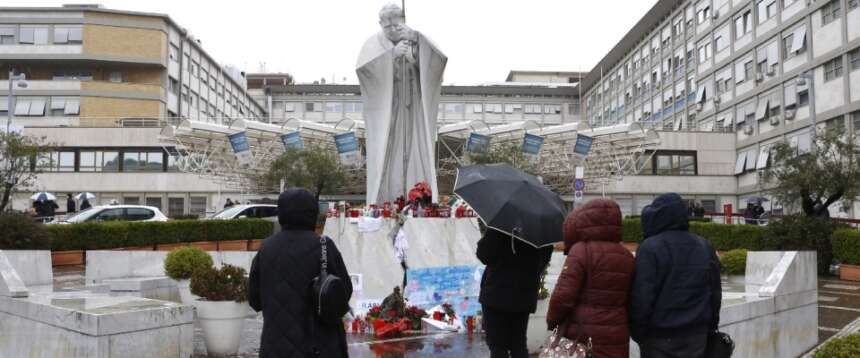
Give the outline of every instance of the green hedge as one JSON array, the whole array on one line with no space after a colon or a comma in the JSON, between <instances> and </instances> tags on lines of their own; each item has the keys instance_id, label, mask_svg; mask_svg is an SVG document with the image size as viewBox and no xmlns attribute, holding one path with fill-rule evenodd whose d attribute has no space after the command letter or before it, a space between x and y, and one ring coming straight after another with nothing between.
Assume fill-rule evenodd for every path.
<instances>
[{"instance_id":1,"label":"green hedge","mask_svg":"<svg viewBox=\"0 0 860 358\"><path fill-rule=\"evenodd\" d=\"M259 219L243 219L241 220L180 220L164 222L92 222L62 225L46 225L51 238L51 249L56 251L73 250L97 250L190 242L264 239L273 234L273 222Z\"/></svg>"},{"instance_id":2,"label":"green hedge","mask_svg":"<svg viewBox=\"0 0 860 358\"><path fill-rule=\"evenodd\" d=\"M834 232L832 236L832 245L834 257L842 263L853 265L860 265L860 231L852 229L841 229Z\"/></svg>"},{"instance_id":3,"label":"green hedge","mask_svg":"<svg viewBox=\"0 0 860 358\"><path fill-rule=\"evenodd\" d=\"M844 337L835 339L825 344L814 353L814 358L852 358L860 356L860 333L853 333L855 334L848 335Z\"/></svg>"},{"instance_id":4,"label":"green hedge","mask_svg":"<svg viewBox=\"0 0 860 358\"><path fill-rule=\"evenodd\" d=\"M745 249L753 251L771 250L775 249L774 245L765 240L764 233L766 227L762 226L746 225L733 225L694 221L689 223L690 227L689 231L706 239L713 245L715 249L722 251L727 251L735 249ZM641 222L639 218L628 218L623 220L623 241L639 243L643 240L641 226Z\"/></svg>"}]
</instances>

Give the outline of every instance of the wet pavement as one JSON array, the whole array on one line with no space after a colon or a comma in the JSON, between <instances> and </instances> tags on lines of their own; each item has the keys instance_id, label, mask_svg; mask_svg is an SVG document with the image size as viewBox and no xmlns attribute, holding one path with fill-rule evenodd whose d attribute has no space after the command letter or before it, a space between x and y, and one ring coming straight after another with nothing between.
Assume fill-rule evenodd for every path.
<instances>
[{"instance_id":1,"label":"wet pavement","mask_svg":"<svg viewBox=\"0 0 860 358\"><path fill-rule=\"evenodd\" d=\"M429 335L420 335L382 341L378 341L366 334L347 334L350 357L441 357L485 357L489 356L486 344L482 335L478 334L472 336L455 334ZM819 278L819 342L823 342L860 317L860 282L844 281L829 276ZM257 357L260 335L262 328L262 318L259 316L247 319L241 343L239 357ZM55 282L55 289L60 290L80 288L84 283L84 266L79 266L54 268ZM202 331L198 326L195 330L194 348L195 358L206 357Z\"/></svg>"}]
</instances>

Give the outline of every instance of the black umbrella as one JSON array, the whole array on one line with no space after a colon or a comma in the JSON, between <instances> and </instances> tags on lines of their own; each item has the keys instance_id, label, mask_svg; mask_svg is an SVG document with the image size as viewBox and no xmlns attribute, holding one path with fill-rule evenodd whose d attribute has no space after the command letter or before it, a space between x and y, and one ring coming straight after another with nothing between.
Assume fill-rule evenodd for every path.
<instances>
[{"instance_id":1,"label":"black umbrella","mask_svg":"<svg viewBox=\"0 0 860 358\"><path fill-rule=\"evenodd\" d=\"M490 165L474 165L459 168L455 185L454 193L464 200L477 214L487 227L513 236L535 247L544 247L563 240L562 229L565 213L563 202L558 195L549 190L534 176L515 169L506 164L494 164Z\"/></svg>"}]
</instances>

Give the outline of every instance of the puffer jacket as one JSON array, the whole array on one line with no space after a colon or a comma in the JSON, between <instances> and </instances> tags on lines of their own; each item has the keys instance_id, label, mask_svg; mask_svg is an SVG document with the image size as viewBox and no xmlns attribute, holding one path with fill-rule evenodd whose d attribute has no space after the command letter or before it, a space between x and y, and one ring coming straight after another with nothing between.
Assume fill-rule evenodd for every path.
<instances>
[{"instance_id":1,"label":"puffer jacket","mask_svg":"<svg viewBox=\"0 0 860 358\"><path fill-rule=\"evenodd\" d=\"M571 213L564 223L565 249L568 255L550 301L547 322L549 329L557 327L568 339L592 339L595 357L629 357L629 334L627 309L629 292L635 267L633 255L620 244L622 237L622 220L619 206L613 201L605 199L595 199Z\"/></svg>"},{"instance_id":2,"label":"puffer jacket","mask_svg":"<svg viewBox=\"0 0 860 358\"><path fill-rule=\"evenodd\" d=\"M321 245L319 237L314 231L318 210L317 199L305 189L291 189L281 194L278 201L279 219L283 231L264 240L258 253L253 259L249 283L249 302L252 308L263 313L264 320L261 339L260 357L302 358L307 357L348 357L344 325L326 325L316 318L311 301L310 288L311 280L320 274ZM326 240L328 273L339 277L344 283L350 296L352 292L351 281L341 255L331 240Z\"/></svg>"},{"instance_id":3,"label":"puffer jacket","mask_svg":"<svg viewBox=\"0 0 860 358\"><path fill-rule=\"evenodd\" d=\"M636 272L631 293L630 320L632 337L639 343L645 342L650 338L670 338L702 334L718 328L721 300L720 265L716 252L706 240L687 231L689 227L686 206L678 194L670 193L657 197L652 204L643 208L641 224L645 239L637 250L636 259Z\"/></svg>"}]
</instances>

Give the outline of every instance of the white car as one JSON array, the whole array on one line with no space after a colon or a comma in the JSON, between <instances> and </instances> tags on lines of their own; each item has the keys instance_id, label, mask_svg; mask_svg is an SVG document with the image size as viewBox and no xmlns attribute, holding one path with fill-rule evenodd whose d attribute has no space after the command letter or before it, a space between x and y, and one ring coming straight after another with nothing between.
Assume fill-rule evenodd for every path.
<instances>
[{"instance_id":1,"label":"white car","mask_svg":"<svg viewBox=\"0 0 860 358\"><path fill-rule=\"evenodd\" d=\"M47 224L65 224L87 222L116 221L156 221L163 222L169 220L158 208L149 206L129 205L109 205L105 206L94 206L62 220L55 220Z\"/></svg>"},{"instance_id":2,"label":"white car","mask_svg":"<svg viewBox=\"0 0 860 358\"><path fill-rule=\"evenodd\" d=\"M213 219L228 220L246 218L277 219L278 213L277 205L265 204L253 204L249 205L236 205L225 209L215 214L208 219Z\"/></svg>"}]
</instances>

